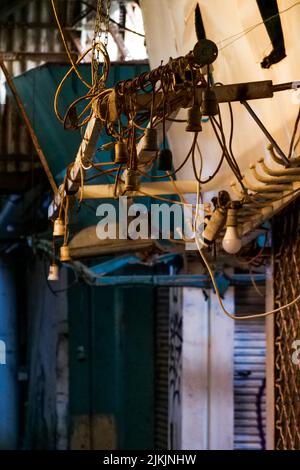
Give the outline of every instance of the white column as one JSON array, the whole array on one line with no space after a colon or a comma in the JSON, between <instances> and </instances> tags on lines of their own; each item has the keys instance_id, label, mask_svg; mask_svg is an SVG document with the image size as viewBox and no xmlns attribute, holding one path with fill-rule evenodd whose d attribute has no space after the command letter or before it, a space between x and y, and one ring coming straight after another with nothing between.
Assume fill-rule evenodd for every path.
<instances>
[{"instance_id":1,"label":"white column","mask_svg":"<svg viewBox=\"0 0 300 470\"><path fill-rule=\"evenodd\" d=\"M234 438L234 414L233 385L234 363L234 321L225 315L221 309L216 295L211 290L210 297L210 320L209 343L209 444L208 448L214 450L232 450ZM234 313L234 288L229 288L226 292L223 300L225 308L231 313Z\"/></svg>"},{"instance_id":2,"label":"white column","mask_svg":"<svg viewBox=\"0 0 300 470\"><path fill-rule=\"evenodd\" d=\"M183 334L182 369L182 450L197 450L220 449L228 450L233 449L233 361L234 321L225 316L221 310L216 295L207 290L208 297L206 300L202 289L192 288L183 288ZM225 306L230 312L234 312L234 291L232 287L226 291L224 302Z\"/></svg>"},{"instance_id":3,"label":"white column","mask_svg":"<svg viewBox=\"0 0 300 470\"><path fill-rule=\"evenodd\" d=\"M205 300L204 294L201 289L193 288L183 288L183 341L182 364L182 450L204 450L208 448L208 336L209 314L209 302Z\"/></svg>"}]
</instances>

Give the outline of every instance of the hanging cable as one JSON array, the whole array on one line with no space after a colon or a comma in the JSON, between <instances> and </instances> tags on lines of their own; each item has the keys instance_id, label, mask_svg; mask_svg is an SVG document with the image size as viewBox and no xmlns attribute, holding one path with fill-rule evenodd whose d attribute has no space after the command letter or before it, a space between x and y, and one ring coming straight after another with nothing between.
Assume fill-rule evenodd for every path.
<instances>
[{"instance_id":1,"label":"hanging cable","mask_svg":"<svg viewBox=\"0 0 300 470\"><path fill-rule=\"evenodd\" d=\"M221 308L225 315L234 320L254 320L258 318L263 318L275 314L292 306L297 303L300 299L300 294L292 301L285 305L276 309L266 312L259 314L249 314L241 316L234 315L227 310L224 305L216 282L213 272L204 253L201 245L201 241L197 233L195 237L197 247L201 257L208 271L219 302Z\"/></svg>"}]
</instances>

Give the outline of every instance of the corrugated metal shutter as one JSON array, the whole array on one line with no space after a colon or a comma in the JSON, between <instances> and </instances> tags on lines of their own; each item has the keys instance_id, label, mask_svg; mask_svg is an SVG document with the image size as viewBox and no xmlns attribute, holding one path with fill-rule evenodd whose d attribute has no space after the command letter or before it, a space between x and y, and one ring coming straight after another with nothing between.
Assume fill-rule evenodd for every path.
<instances>
[{"instance_id":1,"label":"corrugated metal shutter","mask_svg":"<svg viewBox=\"0 0 300 470\"><path fill-rule=\"evenodd\" d=\"M155 342L155 449L162 450L168 450L168 366L169 344L169 307L170 303L169 298L169 288L158 288L156 289Z\"/></svg>"},{"instance_id":2,"label":"corrugated metal shutter","mask_svg":"<svg viewBox=\"0 0 300 470\"><path fill-rule=\"evenodd\" d=\"M265 378L266 374L265 363L265 349L266 345L265 324L264 318L250 321L235 321L234 350L234 449L248 449L259 450L265 448L265 425L266 415L265 392ZM260 286L263 296L260 296L252 286L246 287L239 287L235 289L236 312L243 314L264 312L265 307L264 289Z\"/></svg>"}]
</instances>

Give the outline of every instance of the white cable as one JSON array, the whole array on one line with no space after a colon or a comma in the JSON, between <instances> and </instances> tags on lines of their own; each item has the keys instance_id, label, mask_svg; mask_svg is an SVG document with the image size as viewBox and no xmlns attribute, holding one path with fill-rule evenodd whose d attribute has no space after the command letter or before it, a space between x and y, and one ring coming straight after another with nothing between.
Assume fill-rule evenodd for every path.
<instances>
[{"instance_id":1,"label":"white cable","mask_svg":"<svg viewBox=\"0 0 300 470\"><path fill-rule=\"evenodd\" d=\"M210 266L203 252L200 242L198 234L196 234L195 237L197 247L199 251L201 257L208 271L210 276L220 305L225 315L234 320L249 320L266 317L275 314L280 311L289 308L300 300L300 294L291 302L283 306L273 310L259 314L248 314L245 316L237 316L227 311L225 307L221 298L217 284L214 275Z\"/></svg>"}]
</instances>

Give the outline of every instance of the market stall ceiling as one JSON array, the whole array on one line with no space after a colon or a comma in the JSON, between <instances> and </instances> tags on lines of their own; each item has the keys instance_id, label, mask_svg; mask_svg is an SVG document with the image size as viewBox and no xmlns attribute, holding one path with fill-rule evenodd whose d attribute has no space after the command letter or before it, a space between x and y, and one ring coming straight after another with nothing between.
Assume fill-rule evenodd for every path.
<instances>
[{"instance_id":1,"label":"market stall ceiling","mask_svg":"<svg viewBox=\"0 0 300 470\"><path fill-rule=\"evenodd\" d=\"M213 66L214 81L226 84L263 80L272 80L274 84L295 81L300 78L300 67L299 62L300 44L298 39L300 16L300 3L293 0L278 0L278 5L284 37L287 57L267 70L261 67L261 60L272 51L272 45L256 1L226 0L142 0L141 4L143 13L147 44L152 68L160 65L162 59L165 63L172 57L183 55L192 49L197 40L195 31L194 14L197 3L200 7L207 38L211 39L218 45L219 55ZM254 100L251 104L255 111L282 148L287 152L295 119L299 108L296 92L292 90L275 94L273 99ZM248 169L250 164L263 157L270 158L266 149L268 141L240 103L233 103L234 119L234 152L243 174ZM204 159L204 167L203 178L212 174L218 163L221 151L209 123L203 125L203 131L199 137L199 142ZM184 131L184 124L173 123L169 133L169 137L174 156L175 167L179 165L189 150L192 137ZM225 161L216 178L204 188L210 198L210 191L214 192L220 189L229 189L230 183L234 178ZM179 172L179 179L193 179L192 164L186 166ZM229 121L228 104L222 104L221 108L225 130L229 133ZM181 110L180 117L185 117L186 110Z\"/></svg>"}]
</instances>

